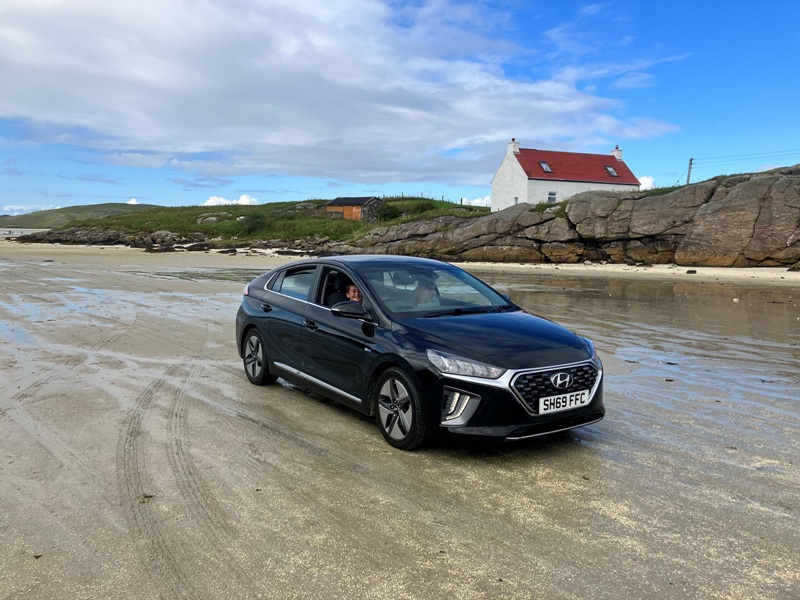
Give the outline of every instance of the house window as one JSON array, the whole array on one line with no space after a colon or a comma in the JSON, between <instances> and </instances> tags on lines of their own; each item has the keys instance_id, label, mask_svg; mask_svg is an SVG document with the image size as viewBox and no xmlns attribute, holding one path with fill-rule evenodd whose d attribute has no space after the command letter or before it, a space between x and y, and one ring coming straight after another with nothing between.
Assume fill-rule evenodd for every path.
<instances>
[{"instance_id":1,"label":"house window","mask_svg":"<svg viewBox=\"0 0 800 600\"><path fill-rule=\"evenodd\" d=\"M557 199L557 192L553 191L549 192L548 193L548 197L547 202L550 203L556 203Z\"/></svg>"},{"instance_id":2,"label":"house window","mask_svg":"<svg viewBox=\"0 0 800 600\"><path fill-rule=\"evenodd\" d=\"M606 165L605 167L609 174L614 177L618 177L619 176L615 169L611 166Z\"/></svg>"},{"instance_id":3,"label":"house window","mask_svg":"<svg viewBox=\"0 0 800 600\"><path fill-rule=\"evenodd\" d=\"M518 197L514 197L514 205L517 205L518 203Z\"/></svg>"},{"instance_id":4,"label":"house window","mask_svg":"<svg viewBox=\"0 0 800 600\"><path fill-rule=\"evenodd\" d=\"M552 173L553 171L550 165L545 161L539 161L539 163L544 172L548 173Z\"/></svg>"}]
</instances>

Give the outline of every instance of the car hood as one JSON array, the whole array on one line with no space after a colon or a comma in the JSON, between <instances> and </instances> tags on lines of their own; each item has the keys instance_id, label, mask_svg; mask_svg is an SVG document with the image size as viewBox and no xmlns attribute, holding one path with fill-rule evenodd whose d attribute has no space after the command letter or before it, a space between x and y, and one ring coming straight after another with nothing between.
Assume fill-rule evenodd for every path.
<instances>
[{"instance_id":1,"label":"car hood","mask_svg":"<svg viewBox=\"0 0 800 600\"><path fill-rule=\"evenodd\" d=\"M582 361L593 357L582 339L561 325L523 311L409 319L404 323L426 347L438 349L493 365L511 369L535 368Z\"/></svg>"}]
</instances>

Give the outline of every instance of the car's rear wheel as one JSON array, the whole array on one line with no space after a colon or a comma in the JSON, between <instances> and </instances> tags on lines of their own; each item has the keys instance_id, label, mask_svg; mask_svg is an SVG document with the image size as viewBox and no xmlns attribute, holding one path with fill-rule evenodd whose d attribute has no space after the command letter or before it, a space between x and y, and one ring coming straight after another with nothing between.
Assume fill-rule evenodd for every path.
<instances>
[{"instance_id":1,"label":"car's rear wheel","mask_svg":"<svg viewBox=\"0 0 800 600\"><path fill-rule=\"evenodd\" d=\"M261 336L257 329L250 329L246 335L243 344L243 364L245 372L250 382L256 385L265 385L273 383L277 380L276 376L269 373L266 350Z\"/></svg>"},{"instance_id":2,"label":"car's rear wheel","mask_svg":"<svg viewBox=\"0 0 800 600\"><path fill-rule=\"evenodd\" d=\"M397 448L405 450L412 450L420 447L425 442L427 425L420 390L412 378L403 369L392 367L382 374L373 389L373 399L376 404L376 418L382 434L388 443Z\"/></svg>"}]
</instances>

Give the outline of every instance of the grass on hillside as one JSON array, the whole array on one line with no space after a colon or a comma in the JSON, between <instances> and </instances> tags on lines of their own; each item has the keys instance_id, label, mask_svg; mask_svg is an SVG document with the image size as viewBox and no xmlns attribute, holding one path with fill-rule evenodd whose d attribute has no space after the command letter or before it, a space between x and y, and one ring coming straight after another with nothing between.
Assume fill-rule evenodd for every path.
<instances>
[{"instance_id":1,"label":"grass on hillside","mask_svg":"<svg viewBox=\"0 0 800 600\"><path fill-rule=\"evenodd\" d=\"M569 200L567 199L556 203L546 202L535 204L532 210L534 212L544 212L551 209L555 209L554 213L556 218L567 218L566 207Z\"/></svg>"},{"instance_id":2,"label":"grass on hillside","mask_svg":"<svg viewBox=\"0 0 800 600\"><path fill-rule=\"evenodd\" d=\"M157 207L153 205L145 204L106 203L100 204L79 206L39 211L20 215L0 217L0 227L5 228L54 229L62 228L71 222L95 219L100 219L119 214L127 214L150 210Z\"/></svg>"},{"instance_id":3,"label":"grass on hillside","mask_svg":"<svg viewBox=\"0 0 800 600\"><path fill-rule=\"evenodd\" d=\"M644 191L644 197L651 197L665 195L672 192L680 189L687 186L683 185L674 185L676 186L656 187Z\"/></svg>"},{"instance_id":4,"label":"grass on hillside","mask_svg":"<svg viewBox=\"0 0 800 600\"><path fill-rule=\"evenodd\" d=\"M83 226L102 226L130 233L164 231L187 235L201 233L210 238L235 239L243 241L256 240L292 241L317 235L339 241L354 239L363 235L375 226L387 226L420 219L430 219L445 215L478 216L489 213L489 208L456 205L449 202L420 198L388 198L379 213L380 223L373 223L331 218L325 213L326 200L311 200L303 202L284 202L250 206L229 205L216 207L199 206L154 208L147 211L116 215L98 219L85 219L69 223L68 227ZM217 222L198 222L209 216L216 216Z\"/></svg>"}]
</instances>

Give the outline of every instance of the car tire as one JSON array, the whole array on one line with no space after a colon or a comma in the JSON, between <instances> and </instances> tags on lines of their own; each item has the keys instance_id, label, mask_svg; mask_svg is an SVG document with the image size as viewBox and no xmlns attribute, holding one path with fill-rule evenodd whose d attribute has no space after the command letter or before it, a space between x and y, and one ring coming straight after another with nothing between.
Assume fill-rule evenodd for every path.
<instances>
[{"instance_id":1,"label":"car tire","mask_svg":"<svg viewBox=\"0 0 800 600\"><path fill-rule=\"evenodd\" d=\"M245 372L250 382L256 385L267 385L275 382L277 377L269 373L266 350L261 336L257 329L250 329L245 336L243 343L243 364Z\"/></svg>"},{"instance_id":2,"label":"car tire","mask_svg":"<svg viewBox=\"0 0 800 600\"><path fill-rule=\"evenodd\" d=\"M392 367L382 374L373 388L373 398L377 423L383 436L388 443L398 449L411 450L421 447L425 441L427 430L427 423L421 393L417 384L403 369Z\"/></svg>"}]
</instances>

